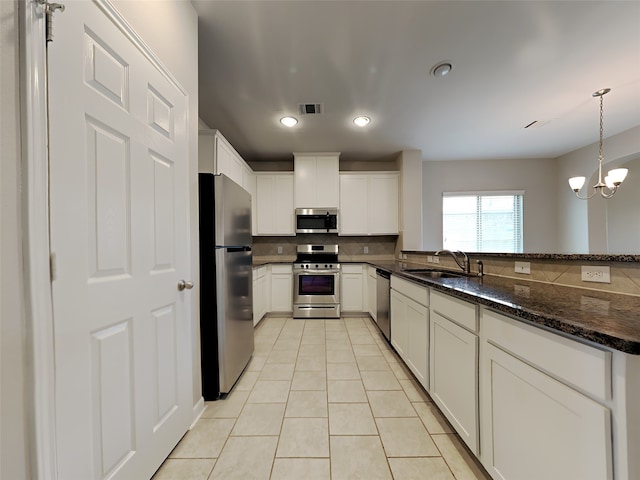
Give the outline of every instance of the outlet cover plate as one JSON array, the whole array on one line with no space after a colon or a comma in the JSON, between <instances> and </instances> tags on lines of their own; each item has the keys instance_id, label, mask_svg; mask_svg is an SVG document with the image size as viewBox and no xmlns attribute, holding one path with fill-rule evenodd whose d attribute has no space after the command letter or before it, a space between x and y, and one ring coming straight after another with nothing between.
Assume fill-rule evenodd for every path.
<instances>
[{"instance_id":1,"label":"outlet cover plate","mask_svg":"<svg viewBox=\"0 0 640 480\"><path fill-rule=\"evenodd\" d=\"M363 248L364 254L368 254L369 252L369 248L368 246L364 246Z\"/></svg>"},{"instance_id":2,"label":"outlet cover plate","mask_svg":"<svg viewBox=\"0 0 640 480\"><path fill-rule=\"evenodd\" d=\"M515 273L524 274L530 274L530 262L520 262L516 261L515 264Z\"/></svg>"},{"instance_id":3,"label":"outlet cover plate","mask_svg":"<svg viewBox=\"0 0 640 480\"><path fill-rule=\"evenodd\" d=\"M588 282L607 283L611 283L610 276L610 266L581 266L581 276L583 281Z\"/></svg>"}]
</instances>

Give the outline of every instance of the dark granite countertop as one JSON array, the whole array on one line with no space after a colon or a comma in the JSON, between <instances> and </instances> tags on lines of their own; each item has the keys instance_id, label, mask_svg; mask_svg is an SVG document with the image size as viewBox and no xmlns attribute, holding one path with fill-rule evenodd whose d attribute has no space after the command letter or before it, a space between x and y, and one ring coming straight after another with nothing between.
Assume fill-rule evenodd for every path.
<instances>
[{"instance_id":1,"label":"dark granite countertop","mask_svg":"<svg viewBox=\"0 0 640 480\"><path fill-rule=\"evenodd\" d=\"M408 268L425 268L424 265L409 264L405 262L386 262L379 264L372 264L391 273L442 291L465 300L473 301L497 311L516 317L526 322L545 327L606 346L626 353L640 355L640 297L522 280L495 276L423 279L403 270L403 264Z\"/></svg>"},{"instance_id":2,"label":"dark granite countertop","mask_svg":"<svg viewBox=\"0 0 640 480\"><path fill-rule=\"evenodd\" d=\"M407 268L429 268L424 265L393 261L355 261L342 263L364 263L465 300L472 301L517 318L527 323L544 327L603 345L626 353L640 355L640 297L586 289L487 275L483 277L434 278L424 279L403 270ZM254 263L254 267L270 263L293 263L289 261L276 262L266 261L258 264Z\"/></svg>"}]
</instances>

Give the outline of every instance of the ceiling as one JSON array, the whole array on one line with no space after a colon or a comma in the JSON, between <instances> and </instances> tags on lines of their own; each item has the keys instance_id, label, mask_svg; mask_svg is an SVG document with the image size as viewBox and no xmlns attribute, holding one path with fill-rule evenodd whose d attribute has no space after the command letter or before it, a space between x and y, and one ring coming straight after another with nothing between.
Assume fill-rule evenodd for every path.
<instances>
[{"instance_id":1,"label":"ceiling","mask_svg":"<svg viewBox=\"0 0 640 480\"><path fill-rule=\"evenodd\" d=\"M592 92L607 87L613 90L604 97L605 138L640 124L640 1L276 1L192 1L199 16L199 115L210 128L219 129L248 162L291 159L293 151L340 151L343 159L372 161L390 158L402 150L420 149L424 160L523 158L553 158L598 141L599 105ZM429 71L441 61L449 61L454 67L447 77L435 78ZM322 103L322 115L298 115L300 103ZM297 116L299 124L287 130L278 121L284 114ZM372 120L368 128L358 128L351 122L356 115L368 115ZM535 120L534 127L523 128Z\"/></svg>"}]
</instances>

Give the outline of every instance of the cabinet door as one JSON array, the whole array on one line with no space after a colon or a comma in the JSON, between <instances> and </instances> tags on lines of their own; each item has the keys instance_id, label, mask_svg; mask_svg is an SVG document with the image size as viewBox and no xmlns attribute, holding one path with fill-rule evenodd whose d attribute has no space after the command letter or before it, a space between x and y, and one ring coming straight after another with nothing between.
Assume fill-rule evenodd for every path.
<instances>
[{"instance_id":1,"label":"cabinet door","mask_svg":"<svg viewBox=\"0 0 640 480\"><path fill-rule=\"evenodd\" d=\"M293 192L294 186L293 179L293 175L277 175L275 182L275 203L274 207L275 211L275 233L282 235L295 235L294 207L293 202Z\"/></svg>"},{"instance_id":2,"label":"cabinet door","mask_svg":"<svg viewBox=\"0 0 640 480\"><path fill-rule=\"evenodd\" d=\"M398 175L394 174L388 175L371 175L369 179L369 190L368 194L369 204L368 218L369 216L369 233L374 235L381 234L398 234Z\"/></svg>"},{"instance_id":3,"label":"cabinet door","mask_svg":"<svg viewBox=\"0 0 640 480\"><path fill-rule=\"evenodd\" d=\"M486 344L486 351L484 377L487 383L483 403L486 407L483 423L489 435L483 447L488 449L482 456L485 467L494 478L510 480L569 479L592 480L609 480L613 478L612 466L611 414L607 408L490 344Z\"/></svg>"},{"instance_id":4,"label":"cabinet door","mask_svg":"<svg viewBox=\"0 0 640 480\"><path fill-rule=\"evenodd\" d=\"M374 273L373 277L370 273L367 275L368 303L369 313L374 320L377 321L377 280L375 274L375 269L374 268Z\"/></svg>"},{"instance_id":5,"label":"cabinet door","mask_svg":"<svg viewBox=\"0 0 640 480\"><path fill-rule=\"evenodd\" d=\"M426 388L428 388L428 349L429 323L428 308L413 300L405 297L406 305L407 341L407 357L405 361L407 365L414 374L420 383Z\"/></svg>"},{"instance_id":6,"label":"cabinet door","mask_svg":"<svg viewBox=\"0 0 640 480\"><path fill-rule=\"evenodd\" d=\"M339 229L340 235L368 235L368 205L367 201L368 189L368 180L366 175L340 175L340 202L339 217L340 227Z\"/></svg>"},{"instance_id":7,"label":"cabinet door","mask_svg":"<svg viewBox=\"0 0 640 480\"><path fill-rule=\"evenodd\" d=\"M343 270L340 278L341 284L341 305L342 311L349 312L360 312L364 311L363 300L364 293L363 288L363 277L362 273L348 273ZM343 265L343 269L348 266Z\"/></svg>"},{"instance_id":8,"label":"cabinet door","mask_svg":"<svg viewBox=\"0 0 640 480\"><path fill-rule=\"evenodd\" d=\"M256 201L257 233L261 235L273 234L275 231L275 217L276 213L275 208L275 176L271 175L256 175Z\"/></svg>"},{"instance_id":9,"label":"cabinet door","mask_svg":"<svg viewBox=\"0 0 640 480\"><path fill-rule=\"evenodd\" d=\"M325 208L339 208L339 160L337 155L324 155L316 157L316 207Z\"/></svg>"},{"instance_id":10,"label":"cabinet door","mask_svg":"<svg viewBox=\"0 0 640 480\"><path fill-rule=\"evenodd\" d=\"M479 454L478 442L478 337L474 334L455 324L432 310L430 321L430 392L433 399L474 454Z\"/></svg>"},{"instance_id":11,"label":"cabinet door","mask_svg":"<svg viewBox=\"0 0 640 480\"><path fill-rule=\"evenodd\" d=\"M243 182L243 165L236 157L235 151L223 140L217 136L216 141L217 172L225 175L232 179L233 181L242 186Z\"/></svg>"},{"instance_id":12,"label":"cabinet door","mask_svg":"<svg viewBox=\"0 0 640 480\"><path fill-rule=\"evenodd\" d=\"M257 234L262 235L294 235L293 182L293 175L256 175Z\"/></svg>"},{"instance_id":13,"label":"cabinet door","mask_svg":"<svg viewBox=\"0 0 640 480\"><path fill-rule=\"evenodd\" d=\"M294 204L296 208L311 208L316 207L316 195L317 191L316 174L316 156L295 156L294 160L295 168L295 192L294 190L295 199Z\"/></svg>"},{"instance_id":14,"label":"cabinet door","mask_svg":"<svg viewBox=\"0 0 640 480\"><path fill-rule=\"evenodd\" d=\"M409 333L408 329L407 312L407 302L409 299L392 289L390 293L391 323L391 343L402 359L406 361L408 354L408 337Z\"/></svg>"},{"instance_id":15,"label":"cabinet door","mask_svg":"<svg viewBox=\"0 0 640 480\"><path fill-rule=\"evenodd\" d=\"M292 282L292 274L271 274L271 309L275 312L292 312L292 291L293 287Z\"/></svg>"}]
</instances>

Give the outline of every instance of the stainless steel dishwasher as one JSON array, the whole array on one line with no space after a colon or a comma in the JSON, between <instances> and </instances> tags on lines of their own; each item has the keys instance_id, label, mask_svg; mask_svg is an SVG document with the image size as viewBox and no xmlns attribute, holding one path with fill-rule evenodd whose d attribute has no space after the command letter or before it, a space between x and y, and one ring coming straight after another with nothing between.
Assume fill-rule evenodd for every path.
<instances>
[{"instance_id":1,"label":"stainless steel dishwasher","mask_svg":"<svg viewBox=\"0 0 640 480\"><path fill-rule=\"evenodd\" d=\"M376 292L377 314L377 324L381 331L388 341L390 341L391 332L390 317L390 273L380 269L376 269Z\"/></svg>"}]
</instances>

